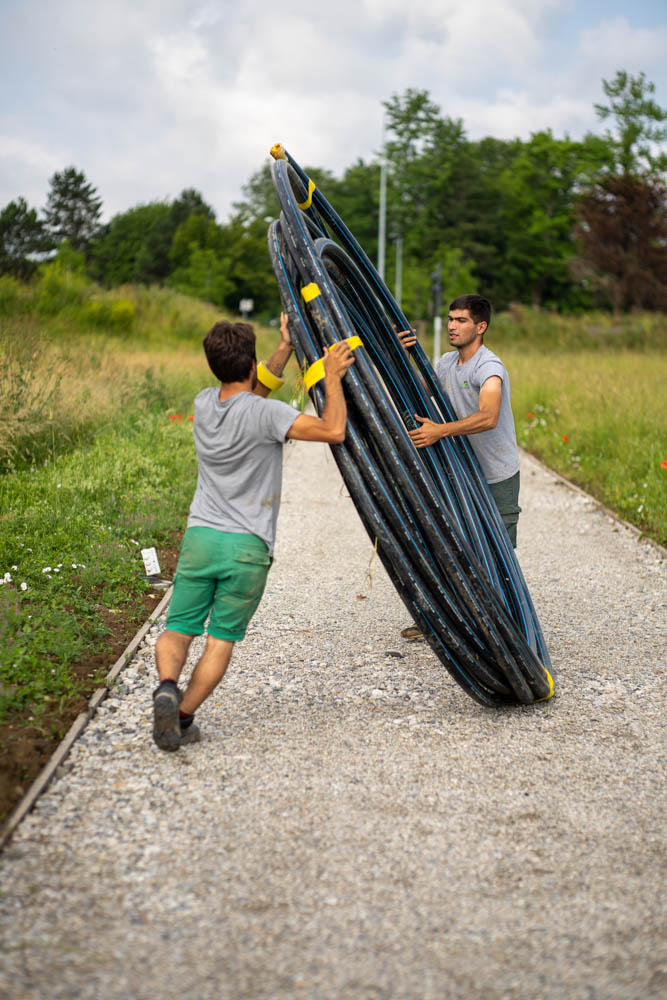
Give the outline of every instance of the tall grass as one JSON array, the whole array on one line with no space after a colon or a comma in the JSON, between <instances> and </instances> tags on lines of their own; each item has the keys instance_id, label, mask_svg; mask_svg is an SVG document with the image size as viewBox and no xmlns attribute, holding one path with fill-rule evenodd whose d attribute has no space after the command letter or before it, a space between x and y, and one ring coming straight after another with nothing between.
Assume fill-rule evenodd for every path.
<instances>
[{"instance_id":1,"label":"tall grass","mask_svg":"<svg viewBox=\"0 0 667 1000\"><path fill-rule=\"evenodd\" d=\"M9 471L49 459L91 439L106 424L126 412L189 411L196 391L215 381L208 368L201 345L205 333L221 315L214 308L171 290L130 286L107 293L57 264L49 265L35 284L25 287L9 277L0 278L0 471ZM258 353L269 355L277 335L264 328L258 328Z\"/></svg>"}]
</instances>

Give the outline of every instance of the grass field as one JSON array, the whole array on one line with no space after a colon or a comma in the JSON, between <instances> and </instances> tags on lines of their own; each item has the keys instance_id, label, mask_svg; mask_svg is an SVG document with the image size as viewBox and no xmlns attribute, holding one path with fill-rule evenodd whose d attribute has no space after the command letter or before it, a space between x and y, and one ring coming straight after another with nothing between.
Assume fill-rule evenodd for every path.
<instances>
[{"instance_id":1,"label":"grass field","mask_svg":"<svg viewBox=\"0 0 667 1000\"><path fill-rule=\"evenodd\" d=\"M212 381L201 348L201 338L218 315L211 307L166 290L133 288L107 293L57 268L29 289L3 277L0 285L0 721L50 725L56 738L67 721L67 708L96 681L95 668L85 669L117 633L114 622L144 613L145 582L140 548L176 549L196 480L190 420L195 392ZM518 311L496 318L487 342L504 360L510 372L519 443L661 543L667 542L667 362L665 358L667 319L663 316L633 316L617 324L608 316L552 317ZM267 358L277 337L276 330L259 329L258 355ZM296 392L298 374L294 365L282 395L287 399Z\"/></svg>"}]
</instances>

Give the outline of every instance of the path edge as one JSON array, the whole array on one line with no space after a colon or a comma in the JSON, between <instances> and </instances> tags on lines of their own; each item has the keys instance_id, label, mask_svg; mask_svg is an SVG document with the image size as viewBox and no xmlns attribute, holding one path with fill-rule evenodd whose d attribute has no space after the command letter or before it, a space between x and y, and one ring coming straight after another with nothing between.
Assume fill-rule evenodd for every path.
<instances>
[{"instance_id":1,"label":"path edge","mask_svg":"<svg viewBox=\"0 0 667 1000\"><path fill-rule=\"evenodd\" d=\"M93 692L84 711L80 713L28 790L10 814L0 830L0 853L6 847L17 828L25 817L31 811L41 794L45 791L59 767L65 760L74 744L94 716L100 704L107 698L116 679L127 664L149 630L159 619L171 599L174 586L170 586L166 594L117 659L106 676L104 686Z\"/></svg>"}]
</instances>

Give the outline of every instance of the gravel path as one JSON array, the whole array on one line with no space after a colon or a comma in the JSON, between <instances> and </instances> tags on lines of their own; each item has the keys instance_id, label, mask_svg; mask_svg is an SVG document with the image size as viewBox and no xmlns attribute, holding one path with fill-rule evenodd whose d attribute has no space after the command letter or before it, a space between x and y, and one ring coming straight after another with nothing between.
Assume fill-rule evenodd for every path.
<instances>
[{"instance_id":1,"label":"gravel path","mask_svg":"<svg viewBox=\"0 0 667 1000\"><path fill-rule=\"evenodd\" d=\"M0 858L0 995L9 999L236 1000L263 998L330 1000L515 1000L627 1000L665 996L667 988L664 911L664 718L666 566L659 553L534 462L524 457L519 556L553 657L558 695L542 705L498 711L482 709L456 687L426 644L404 642L398 632L410 620L378 562L368 577L372 548L325 446L288 445L278 547L265 598L223 684L199 714L204 741L170 755L158 751L149 736L156 627L76 746L66 764Z\"/></svg>"}]
</instances>

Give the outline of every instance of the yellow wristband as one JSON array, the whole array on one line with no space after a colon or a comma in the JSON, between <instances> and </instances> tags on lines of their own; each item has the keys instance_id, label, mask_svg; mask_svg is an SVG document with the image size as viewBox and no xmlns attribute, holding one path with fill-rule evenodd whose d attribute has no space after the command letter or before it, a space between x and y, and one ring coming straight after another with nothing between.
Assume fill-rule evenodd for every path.
<instances>
[{"instance_id":1,"label":"yellow wristband","mask_svg":"<svg viewBox=\"0 0 667 1000\"><path fill-rule=\"evenodd\" d=\"M325 371L322 359L319 359L308 367L303 377L305 387L307 391L314 385L325 377ZM361 338L356 335L350 338L346 338L346 342L352 351L363 344ZM331 350L334 345L328 347Z\"/></svg>"},{"instance_id":2,"label":"yellow wristband","mask_svg":"<svg viewBox=\"0 0 667 1000\"><path fill-rule=\"evenodd\" d=\"M267 388L272 391L279 389L284 383L284 379L277 376L269 370L263 362L260 362L257 367L257 378L259 382Z\"/></svg>"}]
</instances>

